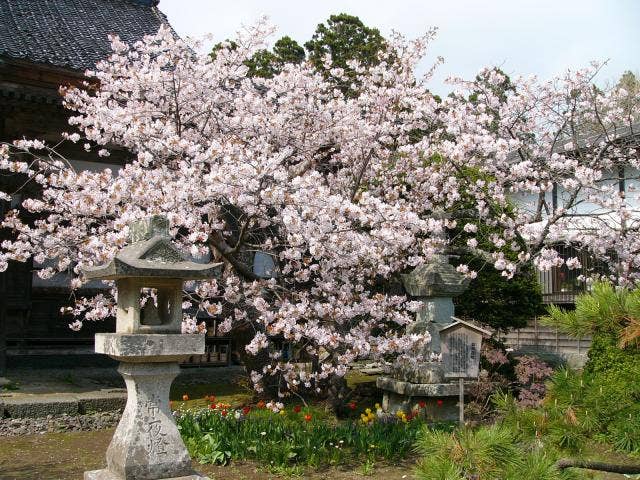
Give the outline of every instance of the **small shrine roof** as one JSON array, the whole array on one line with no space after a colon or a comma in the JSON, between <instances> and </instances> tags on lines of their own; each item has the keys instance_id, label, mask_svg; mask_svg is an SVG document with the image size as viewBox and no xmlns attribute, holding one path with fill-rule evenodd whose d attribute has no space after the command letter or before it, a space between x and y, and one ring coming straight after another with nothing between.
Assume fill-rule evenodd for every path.
<instances>
[{"instance_id":1,"label":"small shrine roof","mask_svg":"<svg viewBox=\"0 0 640 480\"><path fill-rule=\"evenodd\" d=\"M493 333L488 330L484 329L473 323L460 319L456 317L452 316L451 318L453 322L439 329L439 333L445 332L459 326L463 326L473 330L477 332L486 337L490 337Z\"/></svg>"}]
</instances>

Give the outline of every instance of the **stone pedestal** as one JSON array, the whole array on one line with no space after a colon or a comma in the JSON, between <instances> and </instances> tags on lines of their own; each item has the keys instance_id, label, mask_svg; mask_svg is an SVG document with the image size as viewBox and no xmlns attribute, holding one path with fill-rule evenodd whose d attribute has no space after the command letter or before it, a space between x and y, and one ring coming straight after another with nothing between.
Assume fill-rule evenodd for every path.
<instances>
[{"instance_id":1,"label":"stone pedestal","mask_svg":"<svg viewBox=\"0 0 640 480\"><path fill-rule=\"evenodd\" d=\"M193 471L189 454L181 438L168 404L171 383L179 372L179 361L189 356L204 353L204 337L199 335L148 334L96 334L96 351L121 361L118 370L125 380L128 395L125 409L107 452L107 469L85 472L84 480L207 480Z\"/></svg>"},{"instance_id":2,"label":"stone pedestal","mask_svg":"<svg viewBox=\"0 0 640 480\"><path fill-rule=\"evenodd\" d=\"M417 409L419 402L425 402L427 416L434 421L453 421L458 419L459 410L458 405L459 387L457 383L429 383L419 384L388 377L379 377L377 381L377 387L383 390L383 409L388 412L393 413L400 411L407 413Z\"/></svg>"}]
</instances>

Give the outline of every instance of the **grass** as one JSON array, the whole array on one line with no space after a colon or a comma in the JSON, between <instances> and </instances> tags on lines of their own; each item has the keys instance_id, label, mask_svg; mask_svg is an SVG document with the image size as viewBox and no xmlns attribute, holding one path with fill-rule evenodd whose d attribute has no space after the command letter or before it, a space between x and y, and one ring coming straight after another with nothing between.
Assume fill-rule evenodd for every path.
<instances>
[{"instance_id":1,"label":"grass","mask_svg":"<svg viewBox=\"0 0 640 480\"><path fill-rule=\"evenodd\" d=\"M0 387L0 392L3 391L16 391L20 389L20 387L18 383L12 382L10 382Z\"/></svg>"},{"instance_id":2,"label":"grass","mask_svg":"<svg viewBox=\"0 0 640 480\"><path fill-rule=\"evenodd\" d=\"M172 385L170 392L170 397L173 409L190 409L207 408L210 402L206 397L215 395L217 402L227 403L237 408L252 403L254 395L253 392L240 383L234 383L198 384L192 385L176 384ZM184 395L188 395L188 400L183 400Z\"/></svg>"},{"instance_id":3,"label":"grass","mask_svg":"<svg viewBox=\"0 0 640 480\"><path fill-rule=\"evenodd\" d=\"M245 405L250 405L255 402L253 390L249 387L247 379L240 377L226 383L190 384L185 384L177 382L172 385L170 393L170 398L173 410L207 408L210 402L206 397L214 395L217 402L229 404L234 408L239 408ZM356 389L356 392L375 387L377 376L367 375L356 370L352 370L347 373L346 378L349 387ZM367 396L358 398L358 406L364 408L368 407L372 408L380 399ZM289 404L298 402L297 398L292 398L284 403ZM188 400L183 400L183 395L187 395ZM362 392L367 394L370 392Z\"/></svg>"}]
</instances>

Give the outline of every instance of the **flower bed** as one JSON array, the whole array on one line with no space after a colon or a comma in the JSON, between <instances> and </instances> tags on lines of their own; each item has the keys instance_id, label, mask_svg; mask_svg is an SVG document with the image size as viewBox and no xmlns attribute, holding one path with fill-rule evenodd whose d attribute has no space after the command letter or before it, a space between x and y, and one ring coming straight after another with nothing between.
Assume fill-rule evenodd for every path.
<instances>
[{"instance_id":1,"label":"flower bed","mask_svg":"<svg viewBox=\"0 0 640 480\"><path fill-rule=\"evenodd\" d=\"M232 408L225 404L217 404L213 401L209 408L194 410L176 410L175 414L180 431L192 457L202 463L217 463L224 464L232 460L255 460L272 469L280 470L295 466L316 468L328 465L338 465L371 464L376 461L395 463L407 457L412 450L418 430L426 422L418 416L406 415L390 415L378 408L375 413L371 410L358 420L338 421L323 411L314 407L292 406L286 407L282 404L261 402L255 407ZM449 429L449 424L441 427Z\"/></svg>"}]
</instances>

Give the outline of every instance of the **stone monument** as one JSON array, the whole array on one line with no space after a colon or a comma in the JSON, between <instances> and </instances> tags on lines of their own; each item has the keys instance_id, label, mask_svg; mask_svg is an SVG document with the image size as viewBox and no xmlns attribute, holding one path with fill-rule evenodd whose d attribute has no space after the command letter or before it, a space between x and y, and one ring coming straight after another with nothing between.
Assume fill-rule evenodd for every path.
<instances>
[{"instance_id":1,"label":"stone monument","mask_svg":"<svg viewBox=\"0 0 640 480\"><path fill-rule=\"evenodd\" d=\"M407 328L407 333L423 333L427 331L431 336L431 341L423 353L423 358L429 359L416 365L397 363L391 368L388 376L378 377L377 387L383 390L383 410L393 413L400 411L409 412L421 401L425 402L428 414L436 420L452 420L458 418L457 400L459 395L459 386L445 377L444 367L441 358L440 330L453 322L452 318L454 314L453 297L460 295L467 288L469 281L450 264L446 255L438 255L431 263L419 266L409 274L403 275L403 285L408 295L422 303L415 322Z\"/></svg>"},{"instance_id":2,"label":"stone monument","mask_svg":"<svg viewBox=\"0 0 640 480\"><path fill-rule=\"evenodd\" d=\"M95 352L106 354L120 362L118 370L125 380L128 395L126 406L107 452L107 469L85 472L84 480L206 480L192 470L190 457L179 433L169 407L169 390L172 382L179 372L179 362L190 356L204 353L204 336L196 334L181 335L182 313L182 287L185 280L213 278L219 271L220 264L200 264L187 261L170 241L167 218L160 216L154 216L134 223L130 227L130 245L126 246L106 265L86 268L83 273L87 279L115 280L118 290L116 324L116 333L98 333L95 338ZM148 297L145 305L141 307L142 289L155 289L155 299Z\"/></svg>"}]
</instances>

